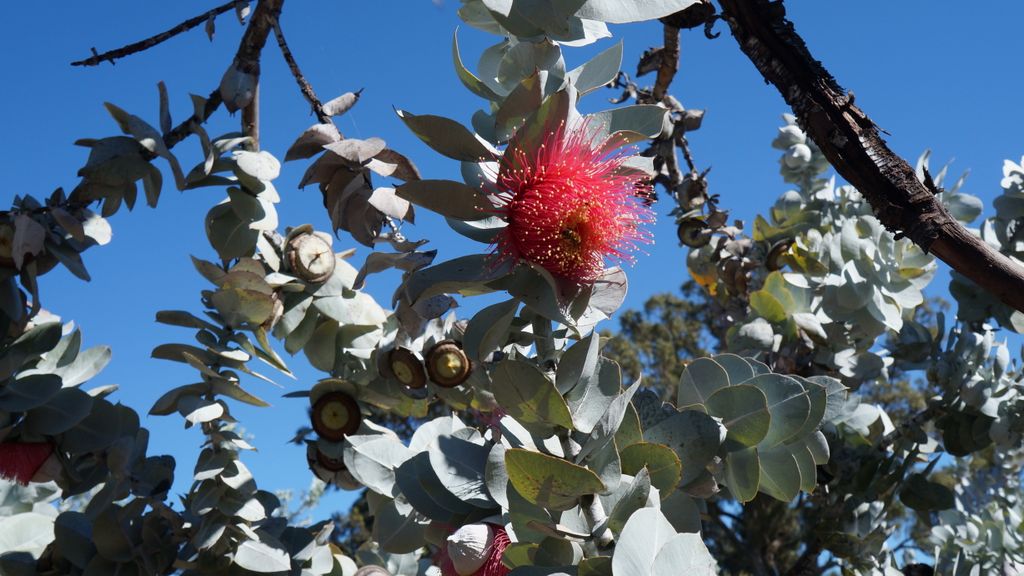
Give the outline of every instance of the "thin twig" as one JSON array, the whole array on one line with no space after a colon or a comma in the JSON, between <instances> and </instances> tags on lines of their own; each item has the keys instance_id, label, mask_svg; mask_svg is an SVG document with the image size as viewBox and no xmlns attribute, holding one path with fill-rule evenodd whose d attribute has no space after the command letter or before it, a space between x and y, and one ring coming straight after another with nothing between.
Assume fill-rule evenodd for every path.
<instances>
[{"instance_id":1,"label":"thin twig","mask_svg":"<svg viewBox=\"0 0 1024 576\"><path fill-rule=\"evenodd\" d=\"M251 101L242 110L242 116L241 121L242 133L250 139L243 145L245 150L254 151L258 151L260 147L260 110L259 106L260 98L260 84L258 80L253 88L253 95Z\"/></svg>"},{"instance_id":2,"label":"thin twig","mask_svg":"<svg viewBox=\"0 0 1024 576\"><path fill-rule=\"evenodd\" d=\"M189 19L165 31L150 37L114 50L98 54L95 48L92 48L93 56L83 60L72 62L71 66L96 66L107 60L113 65L115 60L146 50L171 38L194 28L208 20L232 9L237 5L246 0L231 0L224 4L197 16Z\"/></svg>"},{"instance_id":3,"label":"thin twig","mask_svg":"<svg viewBox=\"0 0 1024 576\"><path fill-rule=\"evenodd\" d=\"M688 144L688 140L681 130L676 140L676 145L682 150L685 161L691 173L698 174L692 154Z\"/></svg>"},{"instance_id":4,"label":"thin twig","mask_svg":"<svg viewBox=\"0 0 1024 576\"><path fill-rule=\"evenodd\" d=\"M222 100L219 88L213 90L207 98L202 113L191 116L180 124L164 135L164 143L169 150L193 133L192 125L205 123L208 118L220 107Z\"/></svg>"},{"instance_id":5,"label":"thin twig","mask_svg":"<svg viewBox=\"0 0 1024 576\"><path fill-rule=\"evenodd\" d=\"M329 116L324 113L322 108L322 104L316 95L311 85L304 76L288 46L280 26L280 22L274 21L272 26L278 45L285 60L303 95L312 107L313 113L317 116L319 123L328 124L332 122Z\"/></svg>"}]
</instances>

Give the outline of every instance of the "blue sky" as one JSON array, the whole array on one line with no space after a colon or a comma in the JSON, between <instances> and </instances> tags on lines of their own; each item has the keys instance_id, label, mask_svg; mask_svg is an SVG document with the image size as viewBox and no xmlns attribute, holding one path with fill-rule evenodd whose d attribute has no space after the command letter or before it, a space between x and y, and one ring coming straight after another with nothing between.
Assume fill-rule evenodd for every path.
<instances>
[{"instance_id":1,"label":"blue sky","mask_svg":"<svg viewBox=\"0 0 1024 576\"><path fill-rule=\"evenodd\" d=\"M859 105L886 131L894 151L912 160L931 147L935 166L955 157L952 174L973 170L966 189L989 203L999 192L1002 159L1024 155L1018 28L1024 16L1024 2L973 2L968 15L960 2L861 0L857 2L789 0L789 13L813 52L856 97ZM175 123L192 113L188 93L209 94L230 62L243 29L230 13L220 17L212 44L200 28L141 54L96 68L71 68L68 62L151 35L213 6L213 1L148 2L111 0L103 2L17 2L5 7L9 25L0 39L7 79L0 94L2 203L19 194L47 195L58 186L72 189L88 150L71 145L74 139L115 135L118 129L101 105L107 100L157 125L157 81L168 84ZM379 137L414 160L426 177L458 179L458 165L430 151L404 128L391 107L447 116L466 123L482 102L458 83L450 59L451 35L458 24L456 0L385 0L363 2L291 1L281 21L298 62L323 100L363 87L363 100L337 123L346 137ZM123 210L112 219L114 242L84 254L94 281L85 284L60 268L42 279L43 306L83 327L86 343L112 345L113 362L92 384L119 383L118 399L143 414L168 388L195 381L190 368L148 357L158 343L190 340L189 331L154 324L154 314L163 308L200 311L199 294L206 284L193 270L188 255L213 259L203 232L203 216L225 193L213 187L180 193L167 186L157 209ZM687 107L708 109L703 128L690 137L698 165L713 167L709 185L735 217L749 221L787 188L778 175L777 152L769 147L786 107L772 86L766 86L720 23L721 38L709 41L696 31L683 34L681 69L671 90ZM255 380L246 387L274 404L270 409L232 408L261 451L245 458L263 488L304 488L310 481L303 450L285 443L305 418L305 402L280 398L282 391ZM295 136L314 122L271 38L263 59L262 147L281 157ZM626 305L637 308L652 293L674 290L685 278L685 261L663 201L655 234L657 241L629 272L632 287ZM185 492L201 438L197 430L182 430L180 417L143 417L152 434L150 453L170 453L180 461L174 492ZM330 227L316 188L296 189L305 163L287 164L276 184L284 201L278 206L283 226L309 222L324 230ZM584 49L565 49L570 68L622 38L625 44L624 68L631 73L642 50L661 43L660 26L649 23L611 27L615 38ZM481 249L446 230L441 220L421 210L406 235L431 238L441 260ZM467 64L496 38L463 26L459 37ZM306 388L320 377L299 356L290 361L298 380L279 379L287 391ZM370 292L385 304L398 277L385 274L370 279ZM193 139L174 148L186 171L200 159L199 145ZM211 135L237 130L238 120L220 111L209 128ZM604 109L611 90L590 94L581 105L587 112ZM351 494L332 492L318 512L347 507ZM343 238L335 244L339 249L355 245ZM356 264L368 253L359 246ZM942 274L935 293L945 289ZM462 313L478 307L470 301Z\"/></svg>"}]
</instances>

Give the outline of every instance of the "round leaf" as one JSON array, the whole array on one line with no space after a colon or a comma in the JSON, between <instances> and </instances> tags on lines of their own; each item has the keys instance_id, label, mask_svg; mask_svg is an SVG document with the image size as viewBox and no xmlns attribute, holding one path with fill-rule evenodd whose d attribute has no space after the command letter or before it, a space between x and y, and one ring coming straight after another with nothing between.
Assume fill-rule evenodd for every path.
<instances>
[{"instance_id":1,"label":"round leaf","mask_svg":"<svg viewBox=\"0 0 1024 576\"><path fill-rule=\"evenodd\" d=\"M603 492L605 487L596 474L592 471L559 458L524 449L513 449L506 450L505 458L506 466L512 486L529 502L551 510L567 510L577 505L580 496Z\"/></svg>"},{"instance_id":2,"label":"round leaf","mask_svg":"<svg viewBox=\"0 0 1024 576\"><path fill-rule=\"evenodd\" d=\"M629 475L635 475L645 468L650 472L650 483L659 490L663 499L672 493L681 478L682 466L680 459L672 449L664 445L647 442L643 442L626 447L620 453L622 473Z\"/></svg>"},{"instance_id":3,"label":"round leaf","mask_svg":"<svg viewBox=\"0 0 1024 576\"><path fill-rule=\"evenodd\" d=\"M707 399L706 406L709 414L721 419L728 432L727 442L731 442L730 449L754 446L763 440L767 434L771 423L767 399L763 392L756 387L744 384L720 389Z\"/></svg>"}]
</instances>

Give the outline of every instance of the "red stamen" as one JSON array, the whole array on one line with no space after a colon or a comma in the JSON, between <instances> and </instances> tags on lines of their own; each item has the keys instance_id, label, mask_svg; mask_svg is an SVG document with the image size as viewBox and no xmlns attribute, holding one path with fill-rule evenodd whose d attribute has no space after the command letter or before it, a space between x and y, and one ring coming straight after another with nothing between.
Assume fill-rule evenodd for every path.
<instances>
[{"instance_id":1,"label":"red stamen","mask_svg":"<svg viewBox=\"0 0 1024 576\"><path fill-rule=\"evenodd\" d=\"M571 129L562 126L547 135L535 150L524 150L513 140L501 161L497 182L500 193L494 197L499 204L495 211L509 223L496 240L493 252L497 263L527 261L543 267L554 275L579 283L592 282L603 272L606 259L623 262L633 262L632 253L640 243L650 243L653 237L643 226L654 221L654 214L638 196L651 190L651 185L640 172L620 169L629 156L615 151L619 146L613 138L596 143L588 136L586 123Z\"/></svg>"}]
</instances>

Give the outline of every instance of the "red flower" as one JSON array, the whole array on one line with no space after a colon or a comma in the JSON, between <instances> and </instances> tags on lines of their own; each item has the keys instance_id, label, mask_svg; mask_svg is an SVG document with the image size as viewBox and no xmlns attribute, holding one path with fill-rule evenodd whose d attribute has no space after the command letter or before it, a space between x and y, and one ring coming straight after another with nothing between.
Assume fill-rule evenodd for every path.
<instances>
[{"instance_id":1,"label":"red flower","mask_svg":"<svg viewBox=\"0 0 1024 576\"><path fill-rule=\"evenodd\" d=\"M501 563L502 555L511 542L505 530L500 526L487 523L478 523L464 526L455 531L446 541L436 558L443 576L506 576L511 570Z\"/></svg>"},{"instance_id":2,"label":"red flower","mask_svg":"<svg viewBox=\"0 0 1024 576\"><path fill-rule=\"evenodd\" d=\"M497 180L498 213L509 223L497 238L494 251L498 263L526 261L542 267L554 275L578 283L592 282L602 273L605 259L633 262L632 253L639 243L651 243L651 234L641 226L653 221L655 215L639 198L652 189L644 173L623 165L630 156L614 150L618 147L611 137L599 142L587 133L587 124L568 129L563 125L545 135L536 149L525 149L514 139L500 162Z\"/></svg>"},{"instance_id":3,"label":"red flower","mask_svg":"<svg viewBox=\"0 0 1024 576\"><path fill-rule=\"evenodd\" d=\"M47 443L7 442L0 444L0 477L12 480L26 486L36 474L53 452L53 446Z\"/></svg>"}]
</instances>

